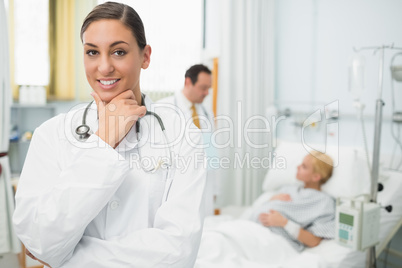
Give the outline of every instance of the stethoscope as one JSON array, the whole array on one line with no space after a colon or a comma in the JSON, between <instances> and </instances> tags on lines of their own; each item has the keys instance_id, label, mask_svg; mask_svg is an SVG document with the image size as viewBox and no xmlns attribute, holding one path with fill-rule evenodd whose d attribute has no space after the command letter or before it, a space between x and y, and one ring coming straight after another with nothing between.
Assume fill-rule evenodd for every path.
<instances>
[{"instance_id":1,"label":"stethoscope","mask_svg":"<svg viewBox=\"0 0 402 268\"><path fill-rule=\"evenodd\" d=\"M154 112L148 111L147 109L145 116L137 120L135 125L137 137L138 137L138 142L140 142L140 120L146 116L150 115L156 118L162 131L166 146L165 147L168 156L168 160L160 160L155 166L146 168L142 164L141 167L144 171L149 173L153 173L161 167L167 169L168 173L172 165L172 150L169 144L163 122L160 116ZM82 124L77 127L75 131L78 136L78 141L83 141L87 140L90 136L90 127L86 124L86 120L88 112L90 108L94 101L92 101L85 108L82 120ZM138 150L140 164L142 163L142 159L140 147ZM141 105L145 106L144 102L145 94L142 94L142 103Z\"/></svg>"}]
</instances>

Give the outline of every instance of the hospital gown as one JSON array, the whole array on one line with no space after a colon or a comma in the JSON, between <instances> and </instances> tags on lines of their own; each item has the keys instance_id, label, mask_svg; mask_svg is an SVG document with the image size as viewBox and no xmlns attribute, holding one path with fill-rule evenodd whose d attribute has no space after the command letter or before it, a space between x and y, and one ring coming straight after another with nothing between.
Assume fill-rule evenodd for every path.
<instances>
[{"instance_id":1,"label":"hospital gown","mask_svg":"<svg viewBox=\"0 0 402 268\"><path fill-rule=\"evenodd\" d=\"M259 223L258 216L262 213L269 213L270 210L275 210L279 212L288 219L301 225L302 228L310 232L316 236L326 239L333 239L335 234L335 200L330 196L320 191L302 187L304 186L286 186L281 188L278 192L281 193L289 194L291 198L291 201L285 201L275 200L269 201L254 210L252 214L252 219ZM281 227L268 227L273 232L281 235L290 242L290 243L296 250L301 251L305 248L305 245L293 238Z\"/></svg>"}]
</instances>

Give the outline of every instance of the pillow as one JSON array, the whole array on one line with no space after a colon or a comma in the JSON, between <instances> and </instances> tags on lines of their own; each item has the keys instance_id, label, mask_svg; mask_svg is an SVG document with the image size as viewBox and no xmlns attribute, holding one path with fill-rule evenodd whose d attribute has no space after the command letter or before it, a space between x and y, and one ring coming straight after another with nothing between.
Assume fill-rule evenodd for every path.
<instances>
[{"instance_id":1,"label":"pillow","mask_svg":"<svg viewBox=\"0 0 402 268\"><path fill-rule=\"evenodd\" d=\"M295 142L279 141L275 151L273 154L274 158L272 162L272 169L268 170L263 185L263 191L274 191L285 185L290 184L300 183L296 178L297 166L301 163L303 159L312 149L325 152L334 159L334 168L332 177L322 187L322 191L327 193L334 197L352 197L361 194L370 192L370 172L367 166L364 151L358 147L332 146L326 146L322 144L310 145L309 143L310 148L304 148L302 142Z\"/></svg>"}]
</instances>

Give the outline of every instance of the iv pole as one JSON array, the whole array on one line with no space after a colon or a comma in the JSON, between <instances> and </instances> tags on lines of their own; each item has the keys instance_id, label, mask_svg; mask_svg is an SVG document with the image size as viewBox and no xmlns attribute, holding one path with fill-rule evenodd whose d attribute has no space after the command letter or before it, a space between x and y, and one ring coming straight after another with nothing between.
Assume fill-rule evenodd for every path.
<instances>
[{"instance_id":1,"label":"iv pole","mask_svg":"<svg viewBox=\"0 0 402 268\"><path fill-rule=\"evenodd\" d=\"M379 49L381 53L380 58L379 71L378 96L376 102L375 125L374 137L373 160L371 174L371 187L370 202L376 203L377 201L378 184L379 170L379 163L381 134L382 118L382 112L384 104L382 99L383 83L384 57L384 49L394 49L401 50L402 48L396 48L392 44L387 46L383 45L380 47L365 47L358 49L353 48L355 52L362 50L374 50L373 54L375 54ZM368 249L366 259L366 268L376 268L376 255L375 246L373 246Z\"/></svg>"}]
</instances>

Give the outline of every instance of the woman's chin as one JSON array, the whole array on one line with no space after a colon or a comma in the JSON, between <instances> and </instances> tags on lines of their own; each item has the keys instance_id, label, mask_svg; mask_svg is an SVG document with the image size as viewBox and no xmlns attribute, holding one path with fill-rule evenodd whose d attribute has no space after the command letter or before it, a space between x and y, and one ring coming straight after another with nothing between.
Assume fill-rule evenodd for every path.
<instances>
[{"instance_id":1,"label":"woman's chin","mask_svg":"<svg viewBox=\"0 0 402 268\"><path fill-rule=\"evenodd\" d=\"M108 103L116 97L116 94L108 93L98 93L98 94L102 101L106 102L107 103Z\"/></svg>"}]
</instances>

